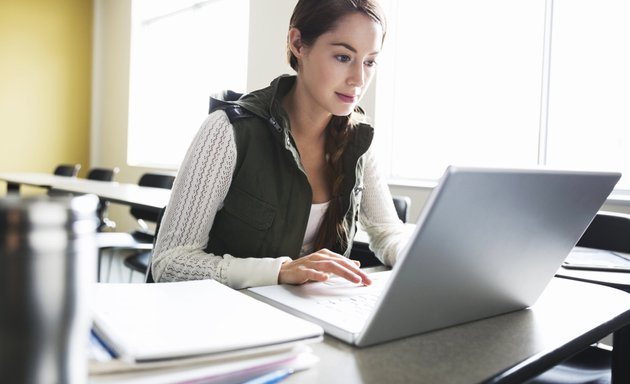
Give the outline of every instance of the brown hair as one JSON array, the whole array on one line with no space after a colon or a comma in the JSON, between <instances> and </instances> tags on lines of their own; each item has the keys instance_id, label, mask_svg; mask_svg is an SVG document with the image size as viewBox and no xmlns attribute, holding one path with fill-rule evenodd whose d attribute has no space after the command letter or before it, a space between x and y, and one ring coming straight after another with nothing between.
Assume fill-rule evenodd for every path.
<instances>
[{"instance_id":1,"label":"brown hair","mask_svg":"<svg viewBox=\"0 0 630 384\"><path fill-rule=\"evenodd\" d=\"M333 116L326 129L326 152L329 156L328 162L332 171L331 200L314 241L315 250L326 248L334 249L340 251L346 248L345 237L347 230L344 226L341 195L344 178L344 173L342 161L344 151L352 137L356 122L352 119L353 114L346 116ZM299 0L294 9L290 22L289 29L294 28L300 30L301 42L304 46L312 46L321 35L334 29L339 21L346 16L355 13L361 13L366 15L382 26L384 41L386 30L386 23L383 11L375 0ZM287 41L287 54L289 63L294 70L298 72L298 61L288 47L291 42ZM342 249L335 249L337 244Z\"/></svg>"},{"instance_id":2,"label":"brown hair","mask_svg":"<svg viewBox=\"0 0 630 384\"><path fill-rule=\"evenodd\" d=\"M361 13L371 18L382 26L384 40L386 32L386 22L384 14L377 1L373 0L299 0L294 9L292 16L290 20L289 29L295 28L300 31L302 44L306 46L312 46L319 36L334 29L339 21L346 16L355 13ZM292 68L297 71L298 64L297 59L293 54L289 48L290 41L287 41L287 51L288 61Z\"/></svg>"}]
</instances>

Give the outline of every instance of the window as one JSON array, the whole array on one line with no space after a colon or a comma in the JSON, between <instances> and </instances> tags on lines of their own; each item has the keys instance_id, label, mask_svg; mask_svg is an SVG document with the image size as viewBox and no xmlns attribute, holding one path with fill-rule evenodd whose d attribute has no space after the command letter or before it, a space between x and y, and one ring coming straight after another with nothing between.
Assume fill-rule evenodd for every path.
<instances>
[{"instance_id":1,"label":"window","mask_svg":"<svg viewBox=\"0 0 630 384\"><path fill-rule=\"evenodd\" d=\"M477 0L410 1L390 0L386 3L390 25L377 80L377 95L375 117L377 127L376 140L392 180L406 182L438 179L447 165L526 166L548 165L554 167L613 170L630 173L630 81L630 52L624 47L628 44L630 5L622 0ZM618 183L618 188L630 189L630 176Z\"/></svg>"},{"instance_id":2,"label":"window","mask_svg":"<svg viewBox=\"0 0 630 384\"><path fill-rule=\"evenodd\" d=\"M627 176L616 186L621 189L630 190L630 48L630 3L626 0L564 0L554 2L552 49L550 75L547 151L547 164L554 166L569 166L590 169L606 168L619 170Z\"/></svg>"},{"instance_id":3,"label":"window","mask_svg":"<svg viewBox=\"0 0 630 384\"><path fill-rule=\"evenodd\" d=\"M132 33L129 124L127 157L130 165L170 168L178 168L191 141L208 112L208 99L210 95L226 89L241 91L246 89L249 18L249 0L132 0Z\"/></svg>"}]
</instances>

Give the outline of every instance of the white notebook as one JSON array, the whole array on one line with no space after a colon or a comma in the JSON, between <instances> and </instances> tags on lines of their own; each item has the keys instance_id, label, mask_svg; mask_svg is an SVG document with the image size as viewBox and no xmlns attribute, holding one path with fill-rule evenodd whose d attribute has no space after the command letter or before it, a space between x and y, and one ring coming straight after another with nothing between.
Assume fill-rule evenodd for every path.
<instances>
[{"instance_id":1,"label":"white notebook","mask_svg":"<svg viewBox=\"0 0 630 384\"><path fill-rule=\"evenodd\" d=\"M121 359L136 362L189 357L221 353L232 353L245 350L307 340L320 340L324 332L321 327L265 304L212 280L148 284L95 284L92 305L95 332Z\"/></svg>"}]
</instances>

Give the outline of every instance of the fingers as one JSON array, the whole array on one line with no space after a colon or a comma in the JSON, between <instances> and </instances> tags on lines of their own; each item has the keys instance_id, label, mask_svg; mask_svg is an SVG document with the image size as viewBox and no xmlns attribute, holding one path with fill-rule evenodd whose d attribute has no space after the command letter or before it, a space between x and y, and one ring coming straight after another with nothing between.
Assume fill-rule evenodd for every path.
<instances>
[{"instance_id":1,"label":"fingers","mask_svg":"<svg viewBox=\"0 0 630 384\"><path fill-rule=\"evenodd\" d=\"M329 278L329 274L315 269L309 268L304 268L303 270L307 277L306 281L318 281L322 282L327 280Z\"/></svg>"},{"instance_id":2,"label":"fingers","mask_svg":"<svg viewBox=\"0 0 630 384\"><path fill-rule=\"evenodd\" d=\"M279 283L300 284L310 281L326 281L329 275L333 274L357 284L361 283L365 285L371 284L371 280L360 268L360 262L348 259L327 249L323 249L314 253L286 263L281 266L279 277Z\"/></svg>"},{"instance_id":3,"label":"fingers","mask_svg":"<svg viewBox=\"0 0 630 384\"><path fill-rule=\"evenodd\" d=\"M372 282L368 275L360 269L360 261L355 260L351 260L331 251L327 249L322 249L317 253L327 255L329 260L333 261L335 263L325 265L329 268L324 271L331 273L357 284L361 283L365 285L370 285Z\"/></svg>"}]
</instances>

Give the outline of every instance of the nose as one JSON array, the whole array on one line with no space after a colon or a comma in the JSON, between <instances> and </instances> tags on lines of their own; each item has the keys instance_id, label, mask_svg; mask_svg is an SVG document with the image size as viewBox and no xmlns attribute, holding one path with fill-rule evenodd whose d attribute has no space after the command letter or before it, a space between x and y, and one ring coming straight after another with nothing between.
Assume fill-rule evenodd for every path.
<instances>
[{"instance_id":1,"label":"nose","mask_svg":"<svg viewBox=\"0 0 630 384\"><path fill-rule=\"evenodd\" d=\"M356 87L363 87L365 80L365 73L364 68L362 62L356 62L351 66L349 75L347 81L348 85Z\"/></svg>"}]
</instances>

